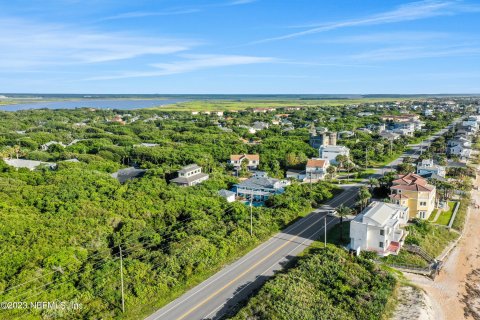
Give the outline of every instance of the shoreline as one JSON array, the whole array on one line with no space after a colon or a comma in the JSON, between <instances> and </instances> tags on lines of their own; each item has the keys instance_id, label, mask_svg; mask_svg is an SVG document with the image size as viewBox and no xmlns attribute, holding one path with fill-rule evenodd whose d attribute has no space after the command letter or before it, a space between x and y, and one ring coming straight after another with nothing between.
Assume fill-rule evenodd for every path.
<instances>
[{"instance_id":1,"label":"shoreline","mask_svg":"<svg viewBox=\"0 0 480 320\"><path fill-rule=\"evenodd\" d=\"M442 270L435 280L419 275L404 273L405 277L414 285L424 292L425 298L430 302L430 306L419 300L415 305L417 308L423 305L423 312L416 313L416 318L410 319L427 320L432 319L439 320L462 319L472 319L476 320L480 319L480 238L478 235L480 228L480 209L475 209L474 206L470 205L467 212L463 233L457 244L449 253ZM471 192L472 200L476 203L480 203L480 191L473 188ZM397 315L405 309L401 302L395 312L393 319L403 319ZM480 175L477 175L473 186L480 186Z\"/></svg>"}]
</instances>

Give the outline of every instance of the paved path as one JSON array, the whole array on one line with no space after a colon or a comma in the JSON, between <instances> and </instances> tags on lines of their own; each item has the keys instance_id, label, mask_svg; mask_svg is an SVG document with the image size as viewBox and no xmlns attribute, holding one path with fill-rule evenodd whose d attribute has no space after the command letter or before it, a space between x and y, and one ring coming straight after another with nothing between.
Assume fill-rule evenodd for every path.
<instances>
[{"instance_id":1,"label":"paved path","mask_svg":"<svg viewBox=\"0 0 480 320\"><path fill-rule=\"evenodd\" d=\"M284 265L298 255L316 239L323 237L325 220L327 225L327 230L334 226L338 219L326 216L326 210L344 203L350 205L355 201L358 189L357 185L344 186L345 191L331 200L322 208L315 211L291 225L262 244L232 264L227 266L219 272L187 292L180 297L148 317L149 320L158 319L217 319L226 313L234 306L244 299L254 290L258 288L277 271L283 269Z\"/></svg>"}]
</instances>

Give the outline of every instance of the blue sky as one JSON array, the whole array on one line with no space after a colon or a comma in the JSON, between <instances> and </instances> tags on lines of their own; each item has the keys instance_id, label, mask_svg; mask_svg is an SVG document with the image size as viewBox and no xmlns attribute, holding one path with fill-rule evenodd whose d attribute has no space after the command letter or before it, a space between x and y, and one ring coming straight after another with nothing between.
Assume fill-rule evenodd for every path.
<instances>
[{"instance_id":1,"label":"blue sky","mask_svg":"<svg viewBox=\"0 0 480 320\"><path fill-rule=\"evenodd\" d=\"M205 1L153 0L18 0L0 2L0 92L69 93L359 93L480 93L480 1L444 0L415 1L341 0L209 0Z\"/></svg>"}]
</instances>

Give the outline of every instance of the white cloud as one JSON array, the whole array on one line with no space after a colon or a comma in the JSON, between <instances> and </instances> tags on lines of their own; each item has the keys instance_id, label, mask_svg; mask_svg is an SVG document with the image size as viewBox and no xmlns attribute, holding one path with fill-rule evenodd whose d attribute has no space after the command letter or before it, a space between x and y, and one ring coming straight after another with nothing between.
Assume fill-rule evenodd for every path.
<instances>
[{"instance_id":1,"label":"white cloud","mask_svg":"<svg viewBox=\"0 0 480 320\"><path fill-rule=\"evenodd\" d=\"M443 40L454 37L453 35L448 33L438 32L403 32L398 32L373 33L339 37L324 40L320 40L320 42L349 44L353 43L356 44L375 43L379 43L418 42L436 40ZM458 37L456 34L455 36L457 39Z\"/></svg>"},{"instance_id":2,"label":"white cloud","mask_svg":"<svg viewBox=\"0 0 480 320\"><path fill-rule=\"evenodd\" d=\"M168 63L159 63L151 65L154 69L152 70L141 72L129 72L112 75L89 78L85 80L104 80L130 78L163 76L190 72L203 69L223 67L229 66L242 65L277 62L277 59L270 57L242 56L243 55L199 55L187 54L181 56L185 59Z\"/></svg>"},{"instance_id":3,"label":"white cloud","mask_svg":"<svg viewBox=\"0 0 480 320\"><path fill-rule=\"evenodd\" d=\"M160 55L177 53L188 50L200 43L190 40L146 37L123 33L102 32L90 29L80 29L65 25L55 24L36 23L17 19L0 19L0 70L37 67L46 67L54 65L69 65L95 63L129 59L146 55Z\"/></svg>"},{"instance_id":4,"label":"white cloud","mask_svg":"<svg viewBox=\"0 0 480 320\"><path fill-rule=\"evenodd\" d=\"M459 56L475 56L480 55L480 48L478 47L466 45L467 46L452 46L434 47L414 46L392 47L384 48L353 55L350 57L356 60L381 61L387 61L404 60L428 58L435 58Z\"/></svg>"},{"instance_id":5,"label":"white cloud","mask_svg":"<svg viewBox=\"0 0 480 320\"><path fill-rule=\"evenodd\" d=\"M99 21L103 21L125 19L139 18L148 17L163 16L180 15L201 12L207 9L212 8L235 6L249 4L258 1L256 0L231 0L233 1L223 3L215 4L210 4L198 5L189 7L185 7L169 8L162 11L137 11L122 13L100 19Z\"/></svg>"},{"instance_id":6,"label":"white cloud","mask_svg":"<svg viewBox=\"0 0 480 320\"><path fill-rule=\"evenodd\" d=\"M268 42L272 41L283 40L339 29L349 27L385 24L423 19L440 16L453 15L462 12L475 12L480 10L479 6L470 6L464 5L461 1L449 0L425 0L402 5L393 10L378 14L358 19L327 23L305 25L299 27L307 28L306 30L287 34L276 37L269 38L253 42L251 44Z\"/></svg>"},{"instance_id":7,"label":"white cloud","mask_svg":"<svg viewBox=\"0 0 480 320\"><path fill-rule=\"evenodd\" d=\"M99 20L101 21L115 20L124 19L137 18L150 17L161 16L180 15L194 13L201 11L199 8L181 8L177 9L171 9L163 11L153 12L155 11L141 11L129 12L116 15L107 17Z\"/></svg>"}]
</instances>

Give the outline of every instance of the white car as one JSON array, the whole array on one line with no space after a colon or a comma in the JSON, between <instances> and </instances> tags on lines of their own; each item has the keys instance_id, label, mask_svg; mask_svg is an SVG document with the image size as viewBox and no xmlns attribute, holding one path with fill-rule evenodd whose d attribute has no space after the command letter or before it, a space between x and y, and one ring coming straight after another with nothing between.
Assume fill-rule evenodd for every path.
<instances>
[{"instance_id":1,"label":"white car","mask_svg":"<svg viewBox=\"0 0 480 320\"><path fill-rule=\"evenodd\" d=\"M335 210L328 210L327 213L328 216L337 217L337 211Z\"/></svg>"}]
</instances>

